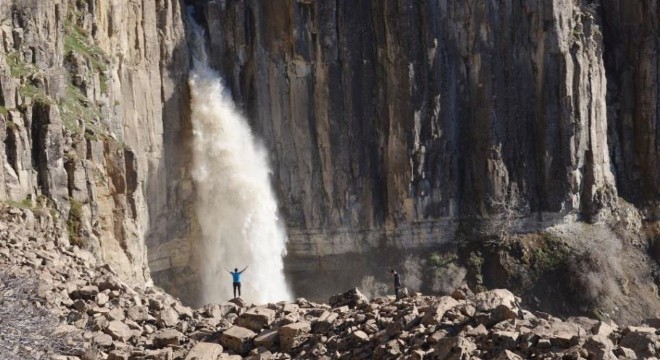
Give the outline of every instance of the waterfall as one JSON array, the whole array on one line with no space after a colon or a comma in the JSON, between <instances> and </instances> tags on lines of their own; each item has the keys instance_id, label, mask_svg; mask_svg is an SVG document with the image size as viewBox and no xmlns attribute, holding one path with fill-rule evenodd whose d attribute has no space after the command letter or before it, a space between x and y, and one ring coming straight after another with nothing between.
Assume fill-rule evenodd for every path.
<instances>
[{"instance_id":1,"label":"waterfall","mask_svg":"<svg viewBox=\"0 0 660 360\"><path fill-rule=\"evenodd\" d=\"M193 41L193 67L189 75L193 132L193 179L196 189L195 211L201 230L200 266L203 288L200 300L207 302L222 302L232 297L232 277L224 268L230 269L248 267L242 276L242 298L255 303L263 303L292 299L291 294L285 281L283 270L283 257L286 251L286 234L278 218L278 207L270 181L270 170L267 151L253 134L246 119L238 111L220 75L209 67L205 50L203 30L189 18Z\"/></svg>"}]
</instances>

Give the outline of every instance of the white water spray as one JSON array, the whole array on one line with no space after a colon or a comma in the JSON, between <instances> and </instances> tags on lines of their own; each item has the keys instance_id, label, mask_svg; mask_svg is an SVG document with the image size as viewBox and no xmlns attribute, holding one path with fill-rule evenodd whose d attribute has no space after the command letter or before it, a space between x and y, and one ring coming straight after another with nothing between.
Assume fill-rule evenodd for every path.
<instances>
[{"instance_id":1,"label":"white water spray","mask_svg":"<svg viewBox=\"0 0 660 360\"><path fill-rule=\"evenodd\" d=\"M286 236L277 216L277 203L270 184L269 169L266 150L254 137L246 120L236 109L232 99L220 76L208 66L201 28L190 21L193 32L194 64L189 77L193 131L193 178L196 188L196 213L202 232L201 265L203 290L201 295L204 302L221 302L233 297L231 276L224 268L241 270L245 266L249 266L242 277L242 297L250 302L261 303L285 300L290 300L292 296L285 281L283 270L283 259L286 249Z\"/></svg>"}]
</instances>

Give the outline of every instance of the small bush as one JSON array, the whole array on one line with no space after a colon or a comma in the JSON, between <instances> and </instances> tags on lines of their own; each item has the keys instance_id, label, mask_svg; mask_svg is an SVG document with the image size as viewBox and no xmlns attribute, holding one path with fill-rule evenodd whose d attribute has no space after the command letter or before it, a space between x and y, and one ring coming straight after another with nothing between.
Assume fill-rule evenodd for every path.
<instances>
[{"instance_id":1,"label":"small bush","mask_svg":"<svg viewBox=\"0 0 660 360\"><path fill-rule=\"evenodd\" d=\"M431 288L433 292L444 294L449 294L455 289L463 283L468 271L457 263L458 258L455 254L446 255L435 253L429 257L428 264L429 271L431 275Z\"/></svg>"},{"instance_id":2,"label":"small bush","mask_svg":"<svg viewBox=\"0 0 660 360\"><path fill-rule=\"evenodd\" d=\"M80 234L81 229L82 225L81 223L83 215L83 204L82 204L74 199L69 199L70 207L69 216L67 222L67 227L69 234L69 239L71 244L77 246L81 248L85 248L86 244Z\"/></svg>"},{"instance_id":3,"label":"small bush","mask_svg":"<svg viewBox=\"0 0 660 360\"><path fill-rule=\"evenodd\" d=\"M43 307L43 300L37 294L38 281L32 277L19 276L5 272L0 272L0 340L0 358L4 360L35 359L49 359L55 354L69 355L80 354L82 349L82 342L77 334L60 331L58 319Z\"/></svg>"},{"instance_id":4,"label":"small bush","mask_svg":"<svg viewBox=\"0 0 660 360\"><path fill-rule=\"evenodd\" d=\"M494 244L505 243L509 241L524 216L525 206L520 197L517 193L513 192L500 199L496 199L492 197L488 196L488 204L493 213L482 221L480 230L481 234L487 238L487 243Z\"/></svg>"}]
</instances>

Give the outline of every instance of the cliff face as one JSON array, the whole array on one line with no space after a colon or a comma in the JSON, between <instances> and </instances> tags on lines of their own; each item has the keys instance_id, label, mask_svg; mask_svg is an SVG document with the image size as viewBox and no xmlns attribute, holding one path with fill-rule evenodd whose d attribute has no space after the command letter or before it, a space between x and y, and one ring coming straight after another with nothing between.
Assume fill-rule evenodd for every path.
<instances>
[{"instance_id":1,"label":"cliff face","mask_svg":"<svg viewBox=\"0 0 660 360\"><path fill-rule=\"evenodd\" d=\"M608 139L611 156L616 172L618 189L621 196L650 212L649 216L658 219L660 215L658 204L660 199L660 31L657 26L660 21L660 6L657 0L648 0L635 2L613 1L604 1L601 7L603 16L603 28L606 39L605 46L604 61L608 76Z\"/></svg>"},{"instance_id":2,"label":"cliff face","mask_svg":"<svg viewBox=\"0 0 660 360\"><path fill-rule=\"evenodd\" d=\"M176 0L142 2L39 0L4 1L0 2L0 175L0 199L28 207L53 209L48 215L67 223L68 235L63 233L60 244L70 242L81 247L88 248L126 278L141 281L149 280L145 242L169 233L175 235L179 222L168 220L179 215L169 206L179 196L175 187L185 176L180 173L183 152L180 138L185 132L182 128L188 109L185 82L187 78L188 60L181 3Z\"/></svg>"},{"instance_id":3,"label":"cliff face","mask_svg":"<svg viewBox=\"0 0 660 360\"><path fill-rule=\"evenodd\" d=\"M200 2L197 7L204 12L214 66L224 74L237 100L272 153L274 181L290 236L288 267L303 282L310 270L339 270L354 258L333 255L372 252L380 270L396 255L380 253L378 249L434 246L453 239L462 220L496 213L493 203L516 202L528 219L522 226L537 228L574 218L589 221L622 219L623 199L644 211L648 219L657 219L660 197L658 85L658 0L589 2L527 0L499 2L467 1L281 1L240 0Z\"/></svg>"},{"instance_id":4,"label":"cliff face","mask_svg":"<svg viewBox=\"0 0 660 360\"><path fill-rule=\"evenodd\" d=\"M196 228L189 202L194 190L188 174L190 132L187 84L189 54L184 28L184 4L196 6L198 20L206 27L213 66L224 75L238 103L271 152L274 185L289 233L288 268L296 290L336 292L331 285L347 283L401 261L397 249L422 250L451 242L477 219L499 213L498 204L513 204L526 218L516 226L535 230L569 220L612 221L638 231L637 210L649 221L660 217L660 119L659 115L658 0L622 1L519 0L496 2L445 0L429 2L409 0L361 1L158 0L154 1L0 0L0 200L37 209L67 225L60 241L86 247L128 279L149 280L149 268L156 282L187 301L194 301L197 287ZM336 283L325 284L313 275L316 270L334 271Z\"/></svg>"}]
</instances>

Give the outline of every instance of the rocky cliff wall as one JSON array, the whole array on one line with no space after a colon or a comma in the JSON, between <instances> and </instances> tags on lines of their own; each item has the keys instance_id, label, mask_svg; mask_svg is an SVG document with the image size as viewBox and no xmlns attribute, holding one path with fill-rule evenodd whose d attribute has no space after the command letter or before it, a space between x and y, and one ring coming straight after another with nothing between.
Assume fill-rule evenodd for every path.
<instances>
[{"instance_id":1,"label":"rocky cliff wall","mask_svg":"<svg viewBox=\"0 0 660 360\"><path fill-rule=\"evenodd\" d=\"M149 279L145 244L176 236L186 226L179 213L186 210L179 194L186 191L182 164L185 160L185 125L188 111L187 86L188 53L183 20L182 2L175 0L144 1L2 0L0 4L0 175L0 200L26 207L51 209L49 215L67 224L67 231L60 240L89 249L127 279L142 281Z\"/></svg>"},{"instance_id":2,"label":"rocky cliff wall","mask_svg":"<svg viewBox=\"0 0 660 360\"><path fill-rule=\"evenodd\" d=\"M240 0L198 2L197 7L204 14L214 66L223 73L254 128L272 152L274 181L290 236L288 263L295 282L317 282L308 279L310 272L355 269L378 271L400 255L391 250L434 246L453 240L467 219L491 216L499 210L493 203L518 203L530 230L569 220L618 221L629 208L622 199L644 211L648 219L657 219L660 196L658 177L658 122L658 2L527 0L496 2L446 0L430 2L407 0L367 1L277 1Z\"/></svg>"}]
</instances>

